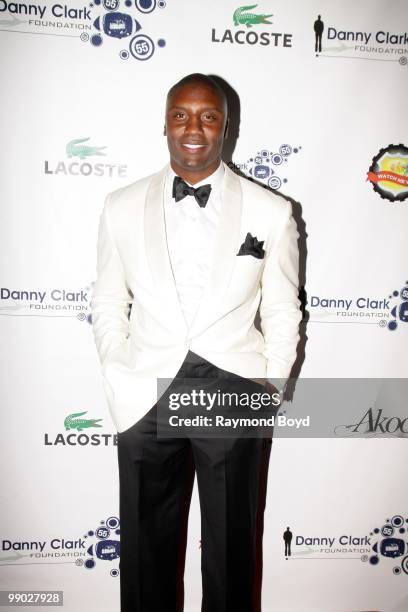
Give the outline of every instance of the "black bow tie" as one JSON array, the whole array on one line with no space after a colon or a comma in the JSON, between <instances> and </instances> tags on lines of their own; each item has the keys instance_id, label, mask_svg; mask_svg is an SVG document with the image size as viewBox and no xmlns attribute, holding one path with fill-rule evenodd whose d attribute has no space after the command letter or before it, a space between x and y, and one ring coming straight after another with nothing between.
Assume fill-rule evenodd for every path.
<instances>
[{"instance_id":1,"label":"black bow tie","mask_svg":"<svg viewBox=\"0 0 408 612\"><path fill-rule=\"evenodd\" d=\"M179 176L174 176L172 195L176 202L182 200L185 196L189 195L193 196L196 200L200 207L205 207L209 198L211 190L211 184L206 184L201 186L197 188L190 186Z\"/></svg>"}]
</instances>

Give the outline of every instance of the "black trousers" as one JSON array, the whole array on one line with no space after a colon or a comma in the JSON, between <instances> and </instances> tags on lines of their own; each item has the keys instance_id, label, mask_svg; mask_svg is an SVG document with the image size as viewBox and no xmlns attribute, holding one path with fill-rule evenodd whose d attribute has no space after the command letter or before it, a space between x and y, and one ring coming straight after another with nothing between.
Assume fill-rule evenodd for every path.
<instances>
[{"instance_id":1,"label":"black trousers","mask_svg":"<svg viewBox=\"0 0 408 612\"><path fill-rule=\"evenodd\" d=\"M196 471L201 513L201 562L203 595L202 612L259 612L261 608L262 548L263 516L265 505L267 475L272 438L159 438L156 430L157 408L156 404L146 415L126 431L118 434L118 454L120 493L120 578L121 612L182 612L184 604L184 572L188 516L195 473ZM178 372L177 378L217 377L227 373L190 351Z\"/></svg>"}]
</instances>

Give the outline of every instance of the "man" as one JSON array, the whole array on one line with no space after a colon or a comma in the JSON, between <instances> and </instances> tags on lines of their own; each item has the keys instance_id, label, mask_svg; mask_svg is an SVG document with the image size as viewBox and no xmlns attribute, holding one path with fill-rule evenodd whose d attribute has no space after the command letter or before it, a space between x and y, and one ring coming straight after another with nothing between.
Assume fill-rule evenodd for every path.
<instances>
[{"instance_id":1,"label":"man","mask_svg":"<svg viewBox=\"0 0 408 612\"><path fill-rule=\"evenodd\" d=\"M288 377L297 351L299 317L297 230L287 201L236 175L220 159L227 128L228 109L225 93L212 78L195 73L179 81L167 94L165 127L171 163L161 171L108 195L99 225L97 275L92 300L93 328L112 417L118 430L118 452L120 487L121 553L121 612L180 612L183 608L183 578L188 514L194 470L197 474L201 511L201 540L203 597L202 612L255 612L258 608L256 592L256 528L261 510L258 500L263 439L170 438L157 436L157 378L245 378L259 390L259 380L265 377L277 385ZM255 328L254 321L259 305L262 333Z\"/></svg>"},{"instance_id":2,"label":"man","mask_svg":"<svg viewBox=\"0 0 408 612\"><path fill-rule=\"evenodd\" d=\"M324 24L321 19L321 15L318 15L317 21L316 19L314 23L315 41L315 50L316 54L317 52L321 53L322 51L322 36L324 29Z\"/></svg>"},{"instance_id":3,"label":"man","mask_svg":"<svg viewBox=\"0 0 408 612\"><path fill-rule=\"evenodd\" d=\"M288 526L286 530L283 534L283 538L285 543L285 557L291 556L291 543L293 535Z\"/></svg>"}]
</instances>

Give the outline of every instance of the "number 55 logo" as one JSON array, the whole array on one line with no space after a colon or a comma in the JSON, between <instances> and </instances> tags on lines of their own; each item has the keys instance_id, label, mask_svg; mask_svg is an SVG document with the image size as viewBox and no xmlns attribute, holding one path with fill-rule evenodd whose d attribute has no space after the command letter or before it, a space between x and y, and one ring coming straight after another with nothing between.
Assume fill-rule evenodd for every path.
<instances>
[{"instance_id":1,"label":"number 55 logo","mask_svg":"<svg viewBox=\"0 0 408 612\"><path fill-rule=\"evenodd\" d=\"M103 5L106 10L111 11L115 11L119 6L119 0L103 0Z\"/></svg>"},{"instance_id":2,"label":"number 55 logo","mask_svg":"<svg viewBox=\"0 0 408 612\"><path fill-rule=\"evenodd\" d=\"M149 36L143 35L136 35L130 42L129 48L131 53L133 57L139 60L147 60L153 55L155 47L153 42Z\"/></svg>"}]
</instances>

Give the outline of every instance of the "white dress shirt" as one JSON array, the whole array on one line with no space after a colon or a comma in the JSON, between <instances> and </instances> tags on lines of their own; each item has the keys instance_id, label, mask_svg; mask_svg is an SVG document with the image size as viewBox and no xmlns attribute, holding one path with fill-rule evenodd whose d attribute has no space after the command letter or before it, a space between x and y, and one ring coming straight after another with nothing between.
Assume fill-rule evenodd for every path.
<instances>
[{"instance_id":1,"label":"white dress shirt","mask_svg":"<svg viewBox=\"0 0 408 612\"><path fill-rule=\"evenodd\" d=\"M167 172L164 193L164 207L167 244L176 287L182 311L189 328L197 311L204 289L208 281L214 253L216 231L222 206L221 193L224 171L224 166L221 162L216 171L200 182L193 185L194 188L210 183L212 187L209 198L205 207L200 207L193 195L188 195L178 202L172 197L173 181L176 175L170 165Z\"/></svg>"},{"instance_id":2,"label":"white dress shirt","mask_svg":"<svg viewBox=\"0 0 408 612\"><path fill-rule=\"evenodd\" d=\"M224 168L222 162L215 172L200 182L193 185L194 188L210 183L212 187L209 198L205 207L201 208L193 196L188 195L178 202L172 197L173 181L176 175L170 165L167 172L164 193L164 206L167 243L173 274L182 311L189 328L192 324L199 305L205 287L208 281L214 253L216 231L222 204L221 192L224 175ZM286 381L282 379L268 379L282 394Z\"/></svg>"}]
</instances>

